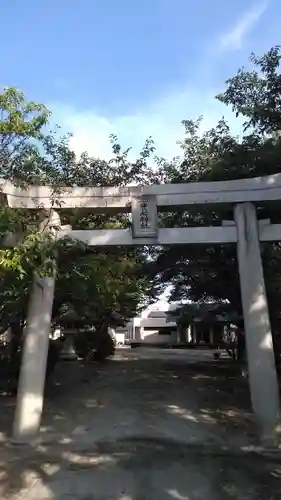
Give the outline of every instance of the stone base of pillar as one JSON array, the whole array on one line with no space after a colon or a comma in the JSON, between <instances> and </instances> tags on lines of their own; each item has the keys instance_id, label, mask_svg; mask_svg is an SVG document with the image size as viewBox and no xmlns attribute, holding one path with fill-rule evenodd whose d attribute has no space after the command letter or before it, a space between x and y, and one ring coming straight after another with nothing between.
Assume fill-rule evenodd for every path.
<instances>
[{"instance_id":1,"label":"stone base of pillar","mask_svg":"<svg viewBox=\"0 0 281 500\"><path fill-rule=\"evenodd\" d=\"M74 340L73 335L71 335L67 334L65 340L63 344L63 347L60 353L60 358L64 360L75 360L77 359L77 355L74 348Z\"/></svg>"}]
</instances>

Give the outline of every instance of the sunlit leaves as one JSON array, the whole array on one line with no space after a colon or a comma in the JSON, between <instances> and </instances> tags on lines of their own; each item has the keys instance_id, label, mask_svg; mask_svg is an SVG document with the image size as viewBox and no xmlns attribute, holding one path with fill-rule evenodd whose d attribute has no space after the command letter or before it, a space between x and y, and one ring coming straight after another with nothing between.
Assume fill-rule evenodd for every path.
<instances>
[{"instance_id":1,"label":"sunlit leaves","mask_svg":"<svg viewBox=\"0 0 281 500\"><path fill-rule=\"evenodd\" d=\"M16 310L15 304L26 304L26 291L34 270L41 275L48 275L54 272L54 262L57 262L56 294L54 308L54 315L67 306L75 309L81 318L87 318L94 322L106 317L108 322L113 321L112 311L117 311L121 320L133 315L149 284L142 272L146 253L116 250L114 255L109 255L106 250L93 251L80 242L68 239L56 241L38 231L38 213L21 210L11 210L5 204L5 196L3 196L0 212L0 278L2 284L1 293L4 304L8 293L9 299L8 315ZM154 172L148 161L155 151L152 139L146 141L138 159L132 163L129 159L130 148L123 149L115 135L111 137L112 157L109 161L89 156L86 151L78 157L69 147L69 134L62 135L59 126L54 131L48 130L49 112L45 106L27 100L22 92L8 87L0 95L0 177L23 186L31 184L40 185L49 185L52 189L52 202L54 207L60 208L57 195L67 186L123 186L128 184L147 183L153 179ZM121 228L130 227L130 219L126 214L108 215L88 213L80 210L64 210L61 214L62 224L69 224L75 229L112 228ZM13 296L15 303L12 307Z\"/></svg>"},{"instance_id":2,"label":"sunlit leaves","mask_svg":"<svg viewBox=\"0 0 281 500\"><path fill-rule=\"evenodd\" d=\"M227 81L227 88L225 92L217 96L220 101L231 106L237 117L241 115L245 118L244 127L245 131L252 128L262 133L280 132L281 122L281 83L280 66L281 54L280 47L278 46L272 48L260 58L253 54L251 56L251 60L255 67L252 71L245 71L245 68L240 69L237 75Z\"/></svg>"},{"instance_id":3,"label":"sunlit leaves","mask_svg":"<svg viewBox=\"0 0 281 500\"><path fill-rule=\"evenodd\" d=\"M281 120L281 99L280 48L274 48L260 58L252 57L255 68L248 72L240 70L236 76L227 81L227 90L218 97L220 101L231 106L237 114L245 118L245 130L242 138L232 135L230 126L223 118L209 130L202 132L201 127L202 118L183 121L185 135L181 143L184 161L162 162L161 175L165 182L178 182L217 181L267 175L281 172L281 138L280 134ZM231 245L201 246L169 247L161 250L155 263L154 274L156 287L160 287L163 282L174 286L172 300L188 299L195 301L228 300L239 317L241 311L240 288L235 247ZM264 244L263 249L264 268L272 322L276 325L281 320L280 309L281 271L280 244ZM221 208L215 207L190 207L186 211L175 214L165 214L161 223L167 226L218 225L225 219L233 219L232 207ZM257 206L259 218L269 218L274 222L280 222L280 204Z\"/></svg>"}]
</instances>

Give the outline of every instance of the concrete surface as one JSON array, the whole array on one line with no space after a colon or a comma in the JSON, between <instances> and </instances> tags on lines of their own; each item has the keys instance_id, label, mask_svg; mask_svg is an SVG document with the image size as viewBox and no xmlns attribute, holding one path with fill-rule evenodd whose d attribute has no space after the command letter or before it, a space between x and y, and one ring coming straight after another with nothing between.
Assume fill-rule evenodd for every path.
<instances>
[{"instance_id":1,"label":"concrete surface","mask_svg":"<svg viewBox=\"0 0 281 500\"><path fill-rule=\"evenodd\" d=\"M281 499L281 460L243 451L257 442L249 407L249 399L246 380L236 377L236 368L229 361L213 362L211 352L166 350L141 348L119 350L115 359L101 366L95 365L84 368L74 361L62 364L57 373L57 386L48 388L40 437L30 447L13 447L4 439L0 455L0 485L2 497L11 500L193 500L231 500ZM11 403L1 408L0 423L4 438L9 415L13 408Z\"/></svg>"},{"instance_id":2,"label":"concrete surface","mask_svg":"<svg viewBox=\"0 0 281 500\"><path fill-rule=\"evenodd\" d=\"M105 213L109 210L120 211L121 207L126 211L134 198L156 196L158 206L162 207L212 204L239 203L247 201L251 202L281 200L281 173L273 175L253 178L222 181L173 184L159 184L139 186L109 187L65 187L57 195L61 205L65 208L72 208L87 207L100 212L101 210ZM24 208L38 209L38 205L53 209L53 193L52 188L45 186L30 186L23 189L19 186L15 186L8 181L0 179L1 190L7 197L8 206L14 208Z\"/></svg>"}]
</instances>

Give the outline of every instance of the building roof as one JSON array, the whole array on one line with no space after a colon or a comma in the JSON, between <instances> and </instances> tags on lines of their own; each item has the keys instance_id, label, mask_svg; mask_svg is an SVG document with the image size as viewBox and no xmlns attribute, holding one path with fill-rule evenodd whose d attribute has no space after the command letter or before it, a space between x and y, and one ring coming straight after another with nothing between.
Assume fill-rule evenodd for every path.
<instances>
[{"instance_id":1,"label":"building roof","mask_svg":"<svg viewBox=\"0 0 281 500\"><path fill-rule=\"evenodd\" d=\"M185 304L180 306L173 311L169 312L168 315L170 319L175 321L179 324L194 322L198 321L211 323L212 322L234 322L239 319L238 314L234 311L230 303L204 302L199 303L195 303Z\"/></svg>"}]
</instances>

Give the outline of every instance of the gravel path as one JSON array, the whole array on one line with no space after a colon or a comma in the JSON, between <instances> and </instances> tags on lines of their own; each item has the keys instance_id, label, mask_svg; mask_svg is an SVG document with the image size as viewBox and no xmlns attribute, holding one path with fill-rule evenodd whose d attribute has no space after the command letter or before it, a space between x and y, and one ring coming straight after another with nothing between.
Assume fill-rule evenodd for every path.
<instances>
[{"instance_id":1,"label":"gravel path","mask_svg":"<svg viewBox=\"0 0 281 500\"><path fill-rule=\"evenodd\" d=\"M34 500L50 499L63 500L184 500L259 499L276 500L281 497L281 462L244 451L251 445L256 444L255 428L250 413L249 398L246 381L237 378L236 367L228 362L214 362L209 352L143 349L118 351L115 359L101 366L93 365L86 370L77 362L62 363L56 374L57 384L48 388L41 433L37 441L30 447L16 448L3 441L2 452L2 472L0 471L0 489L2 483L2 498ZM13 403L5 402L0 418L3 433L7 432L7 426L12 417Z\"/></svg>"}]
</instances>

